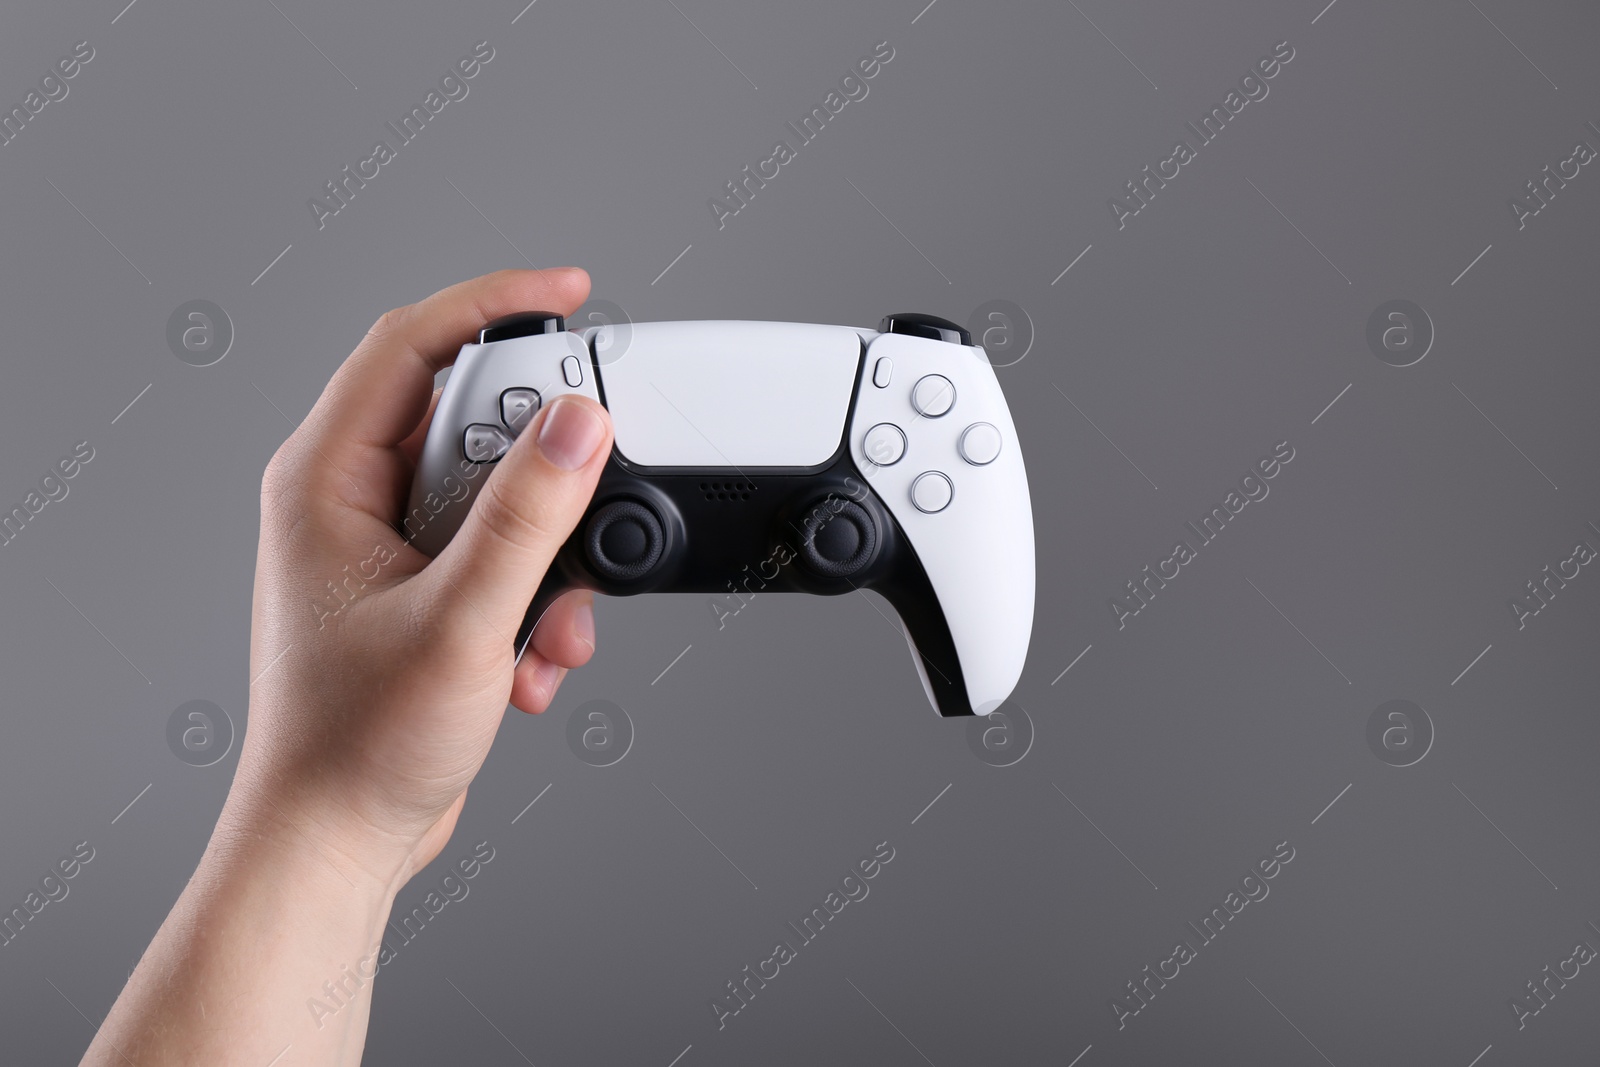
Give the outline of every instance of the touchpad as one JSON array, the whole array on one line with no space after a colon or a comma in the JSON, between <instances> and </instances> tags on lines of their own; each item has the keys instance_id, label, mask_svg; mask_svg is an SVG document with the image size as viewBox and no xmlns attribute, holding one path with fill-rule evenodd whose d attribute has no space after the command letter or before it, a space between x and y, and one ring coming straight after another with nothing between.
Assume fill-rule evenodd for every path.
<instances>
[{"instance_id":1,"label":"touchpad","mask_svg":"<svg viewBox=\"0 0 1600 1067\"><path fill-rule=\"evenodd\" d=\"M625 352L609 354L599 376L603 394L614 421L617 448L626 459L639 465L694 468L809 467L824 463L839 449L862 350L861 335L848 327L761 322L689 322L635 323Z\"/></svg>"}]
</instances>

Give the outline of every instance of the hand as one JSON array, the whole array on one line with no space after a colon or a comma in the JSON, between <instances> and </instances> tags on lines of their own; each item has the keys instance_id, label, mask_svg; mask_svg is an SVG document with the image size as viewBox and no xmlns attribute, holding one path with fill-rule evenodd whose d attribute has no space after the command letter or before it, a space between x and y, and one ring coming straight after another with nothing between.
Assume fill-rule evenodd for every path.
<instances>
[{"instance_id":1,"label":"hand","mask_svg":"<svg viewBox=\"0 0 1600 1067\"><path fill-rule=\"evenodd\" d=\"M432 561L402 542L396 531L432 412L431 380L485 321L516 311L543 309L570 315L589 292L582 270L504 271L465 283L383 316L336 374L308 417L275 455L264 478L252 632L250 714L236 778L205 855L83 1057L87 1067L132 1063L202 1063L227 1067L275 1062L292 1047L297 1065L351 1067L361 1060L375 968L395 893L446 842L509 701L532 713L547 707L566 669L586 663L594 648L592 600L574 593L545 613L520 663L513 663L513 636L550 562L581 516L609 453L611 426L605 410L585 397L562 396L541 411L489 474L460 529L445 551ZM337 1009L307 1012L339 979Z\"/></svg>"},{"instance_id":2,"label":"hand","mask_svg":"<svg viewBox=\"0 0 1600 1067\"><path fill-rule=\"evenodd\" d=\"M567 669L584 664L594 652L592 596L578 592L562 599L542 618L520 663L513 664L513 636L549 564L581 516L609 453L611 426L606 410L587 398L566 395L545 407L492 470L453 542L431 562L396 534L437 394L429 402L433 378L486 321L510 312L537 309L569 314L588 296L588 277L579 269L502 271L458 285L383 316L337 372L308 416L274 456L263 479L261 531L254 596L249 724L222 825L244 833L283 832L284 822L317 841L348 878L396 887L436 855L450 836L469 785L485 758L508 702L534 714L547 708Z\"/></svg>"}]
</instances>

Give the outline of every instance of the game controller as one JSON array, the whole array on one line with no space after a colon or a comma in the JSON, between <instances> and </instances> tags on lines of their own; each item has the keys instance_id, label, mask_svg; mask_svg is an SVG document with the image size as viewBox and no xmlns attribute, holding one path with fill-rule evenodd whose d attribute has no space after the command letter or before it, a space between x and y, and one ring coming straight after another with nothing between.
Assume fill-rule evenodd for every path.
<instances>
[{"instance_id":1,"label":"game controller","mask_svg":"<svg viewBox=\"0 0 1600 1067\"><path fill-rule=\"evenodd\" d=\"M580 588L622 597L651 591L741 596L760 590L836 595L872 589L896 609L926 695L941 716L988 714L1010 695L1021 674L1031 633L1035 590L1034 536L1029 491L1018 436L993 368L963 327L927 314L888 315L878 329L752 321L681 321L606 325L569 332L558 314L526 312L497 319L463 347L442 391L419 461L403 531L420 551L437 556L461 524L486 475L543 405L569 392L603 403L614 421L615 442L591 503L545 577L514 640L519 658L540 616L562 594Z\"/></svg>"}]
</instances>

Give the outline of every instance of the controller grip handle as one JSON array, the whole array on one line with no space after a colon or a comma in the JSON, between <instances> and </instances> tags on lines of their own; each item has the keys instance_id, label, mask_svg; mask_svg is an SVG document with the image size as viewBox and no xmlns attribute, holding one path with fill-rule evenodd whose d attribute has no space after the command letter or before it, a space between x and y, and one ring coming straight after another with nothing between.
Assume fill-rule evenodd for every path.
<instances>
[{"instance_id":1,"label":"controller grip handle","mask_svg":"<svg viewBox=\"0 0 1600 1067\"><path fill-rule=\"evenodd\" d=\"M976 711L970 698L957 647L943 610L927 578L916 566L902 565L896 579L874 587L897 612L917 672L928 700L941 717L970 716Z\"/></svg>"}]
</instances>

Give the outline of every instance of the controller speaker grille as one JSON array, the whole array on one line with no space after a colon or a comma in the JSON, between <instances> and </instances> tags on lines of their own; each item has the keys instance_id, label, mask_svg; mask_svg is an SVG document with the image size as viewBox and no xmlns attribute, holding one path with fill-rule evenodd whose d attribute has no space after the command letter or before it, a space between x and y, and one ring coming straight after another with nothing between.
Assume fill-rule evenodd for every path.
<instances>
[{"instance_id":1,"label":"controller speaker grille","mask_svg":"<svg viewBox=\"0 0 1600 1067\"><path fill-rule=\"evenodd\" d=\"M706 500L735 501L748 500L758 487L754 483L746 481L699 482L699 487Z\"/></svg>"}]
</instances>

